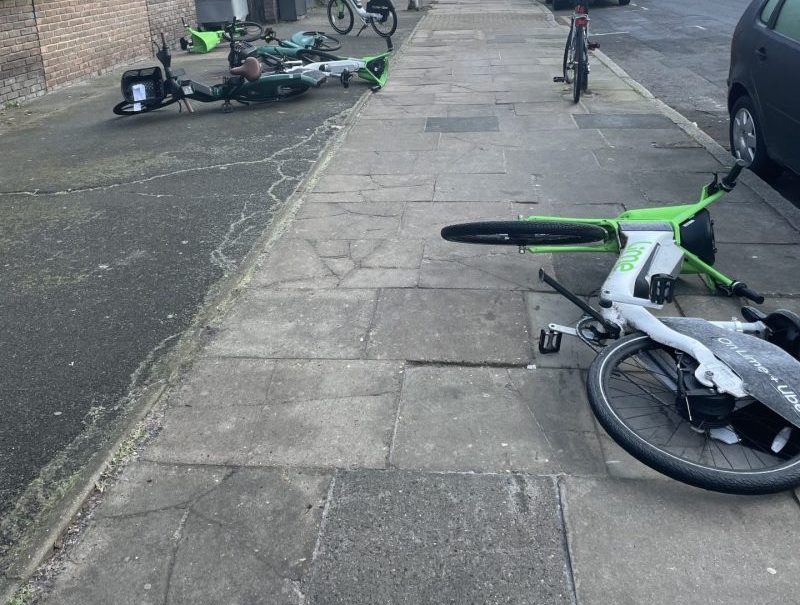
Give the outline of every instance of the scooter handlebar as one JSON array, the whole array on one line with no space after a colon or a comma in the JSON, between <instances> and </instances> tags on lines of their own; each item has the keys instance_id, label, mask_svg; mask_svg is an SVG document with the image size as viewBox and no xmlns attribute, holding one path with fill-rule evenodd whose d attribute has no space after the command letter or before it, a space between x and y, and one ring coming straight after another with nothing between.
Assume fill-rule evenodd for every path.
<instances>
[{"instance_id":1,"label":"scooter handlebar","mask_svg":"<svg viewBox=\"0 0 800 605\"><path fill-rule=\"evenodd\" d=\"M737 179L744 168L747 164L744 160L738 159L727 175L722 179L721 184L726 191L730 191L735 187Z\"/></svg>"}]
</instances>

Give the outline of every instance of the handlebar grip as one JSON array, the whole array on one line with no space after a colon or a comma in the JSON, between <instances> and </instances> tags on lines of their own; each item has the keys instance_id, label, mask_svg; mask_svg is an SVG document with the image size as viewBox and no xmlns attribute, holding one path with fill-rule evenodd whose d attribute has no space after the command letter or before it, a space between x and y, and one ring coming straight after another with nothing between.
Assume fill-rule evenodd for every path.
<instances>
[{"instance_id":1,"label":"handlebar grip","mask_svg":"<svg viewBox=\"0 0 800 605\"><path fill-rule=\"evenodd\" d=\"M744 160L738 159L727 175L722 179L721 184L725 190L729 191L735 187L738 177L746 165Z\"/></svg>"},{"instance_id":2,"label":"handlebar grip","mask_svg":"<svg viewBox=\"0 0 800 605\"><path fill-rule=\"evenodd\" d=\"M746 298L758 304L762 304L764 301L764 297L757 292L748 287L744 282L736 282L731 286L731 291L734 295Z\"/></svg>"}]
</instances>

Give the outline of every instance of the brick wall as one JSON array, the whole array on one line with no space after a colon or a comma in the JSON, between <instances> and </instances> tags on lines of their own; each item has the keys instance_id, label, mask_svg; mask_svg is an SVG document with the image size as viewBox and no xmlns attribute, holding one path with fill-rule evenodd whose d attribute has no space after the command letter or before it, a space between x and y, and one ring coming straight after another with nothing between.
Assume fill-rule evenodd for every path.
<instances>
[{"instance_id":1,"label":"brick wall","mask_svg":"<svg viewBox=\"0 0 800 605\"><path fill-rule=\"evenodd\" d=\"M35 0L37 22L47 89L51 90L89 75L98 74L125 61L149 55L149 26L147 17L146 0L93 0L89 2L82 0Z\"/></svg>"},{"instance_id":2,"label":"brick wall","mask_svg":"<svg viewBox=\"0 0 800 605\"><path fill-rule=\"evenodd\" d=\"M181 16L191 23L195 21L194 0L0 0L0 102L31 97L59 87L153 55L150 37L158 39L163 30L169 42L176 43L183 33Z\"/></svg>"},{"instance_id":3,"label":"brick wall","mask_svg":"<svg viewBox=\"0 0 800 605\"><path fill-rule=\"evenodd\" d=\"M196 22L195 0L146 0L150 28L153 38L160 39L160 33L163 32L168 42L175 43L185 32L180 18L185 18L187 23L194 27Z\"/></svg>"},{"instance_id":4,"label":"brick wall","mask_svg":"<svg viewBox=\"0 0 800 605\"><path fill-rule=\"evenodd\" d=\"M42 95L45 90L44 71L42 63L34 14L32 0L0 0L0 74L0 103Z\"/></svg>"}]
</instances>

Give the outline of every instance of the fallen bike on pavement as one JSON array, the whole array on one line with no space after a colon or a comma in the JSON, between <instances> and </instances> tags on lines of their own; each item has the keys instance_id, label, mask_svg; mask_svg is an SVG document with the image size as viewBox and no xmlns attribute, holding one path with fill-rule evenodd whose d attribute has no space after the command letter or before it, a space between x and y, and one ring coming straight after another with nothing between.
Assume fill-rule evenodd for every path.
<instances>
[{"instance_id":1,"label":"fallen bike on pavement","mask_svg":"<svg viewBox=\"0 0 800 605\"><path fill-rule=\"evenodd\" d=\"M263 34L263 26L253 22L242 22L235 19L221 30L207 31L191 28L183 18L182 21L186 35L179 40L181 49L193 53L201 54L211 52L222 40L235 41L251 41L260 38Z\"/></svg>"},{"instance_id":2,"label":"fallen bike on pavement","mask_svg":"<svg viewBox=\"0 0 800 605\"><path fill-rule=\"evenodd\" d=\"M703 187L698 203L649 209L630 210L612 219L595 219L531 216L517 221L474 223L448 226L441 230L443 239L457 242L519 246L521 252L547 253L570 252L612 252L620 256L599 292L599 311L540 270L540 278L585 312L574 326L551 324L540 333L539 350L542 354L558 353L564 333L577 338L600 352L589 367L587 393L593 413L611 437L636 458L660 472L685 483L715 491L740 494L761 494L791 489L800 483L800 317L784 309L767 314L747 305L740 310L745 321L712 321L687 317L655 317L647 309L659 309L672 300L679 274L697 274L715 292L762 303L763 297L743 283L714 270L715 250L713 226L707 207L733 189L743 165L740 160L725 177Z\"/></svg>"},{"instance_id":3,"label":"fallen bike on pavement","mask_svg":"<svg viewBox=\"0 0 800 605\"><path fill-rule=\"evenodd\" d=\"M327 80L328 75L316 69L295 69L288 73L283 63L277 59L272 72L264 73L261 63L256 58L248 58L243 65L231 70L231 76L225 78L221 84L209 85L180 77L184 75L184 69L171 69L171 52L162 33L162 44L156 55L164 70L163 75L160 67L153 67L128 71L123 74L121 85L124 100L112 109L115 114L125 116L134 115L155 110L180 102L189 110L193 111L190 101L207 102L223 102L223 112L232 110L231 100L242 104L261 103L284 100L296 97L315 87L319 86Z\"/></svg>"},{"instance_id":4,"label":"fallen bike on pavement","mask_svg":"<svg viewBox=\"0 0 800 605\"><path fill-rule=\"evenodd\" d=\"M340 79L344 87L348 87L351 77L355 75L371 84L373 92L381 89L385 84L389 76L389 64L393 49L391 37L386 37L387 51L377 55L357 58L338 56L324 50L311 48L293 50L293 56L304 65L287 66L287 71L310 69L314 69ZM237 43L234 50L237 62L242 62L248 57L255 57L268 65L278 58L272 53L267 53L262 50L266 47L255 47L247 43ZM286 61L286 66L290 65L291 61Z\"/></svg>"},{"instance_id":5,"label":"fallen bike on pavement","mask_svg":"<svg viewBox=\"0 0 800 605\"><path fill-rule=\"evenodd\" d=\"M265 32L263 38L267 44L257 47L245 40L240 44L232 44L229 56L229 64L231 68L242 64L246 56L253 56L257 58L268 55L284 59L298 59L298 53L307 50L318 50L324 52L332 52L341 48L341 41L323 32L317 31L304 31L293 34L289 40L284 40L277 37L273 29L269 28Z\"/></svg>"}]
</instances>

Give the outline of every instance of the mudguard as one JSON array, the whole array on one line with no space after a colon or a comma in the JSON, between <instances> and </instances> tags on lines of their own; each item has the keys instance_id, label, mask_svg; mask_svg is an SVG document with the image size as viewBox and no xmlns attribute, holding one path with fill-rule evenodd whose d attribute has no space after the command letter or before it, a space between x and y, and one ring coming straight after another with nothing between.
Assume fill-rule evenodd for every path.
<instances>
[{"instance_id":1,"label":"mudguard","mask_svg":"<svg viewBox=\"0 0 800 605\"><path fill-rule=\"evenodd\" d=\"M695 339L711 350L714 355L725 363L742 379L746 392L794 425L800 427L800 362L778 346L752 335L731 331L714 325L705 320L697 318L661 318L662 322L671 329Z\"/></svg>"}]
</instances>

